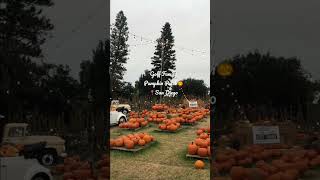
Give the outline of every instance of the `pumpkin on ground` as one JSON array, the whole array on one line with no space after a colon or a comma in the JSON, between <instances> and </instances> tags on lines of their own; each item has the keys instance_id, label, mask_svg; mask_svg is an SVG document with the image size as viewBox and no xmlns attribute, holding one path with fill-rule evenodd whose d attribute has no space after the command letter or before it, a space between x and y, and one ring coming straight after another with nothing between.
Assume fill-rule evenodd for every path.
<instances>
[{"instance_id":1,"label":"pumpkin on ground","mask_svg":"<svg viewBox=\"0 0 320 180\"><path fill-rule=\"evenodd\" d=\"M201 160L197 160L194 165L196 169L203 169L205 167L205 163Z\"/></svg>"}]
</instances>

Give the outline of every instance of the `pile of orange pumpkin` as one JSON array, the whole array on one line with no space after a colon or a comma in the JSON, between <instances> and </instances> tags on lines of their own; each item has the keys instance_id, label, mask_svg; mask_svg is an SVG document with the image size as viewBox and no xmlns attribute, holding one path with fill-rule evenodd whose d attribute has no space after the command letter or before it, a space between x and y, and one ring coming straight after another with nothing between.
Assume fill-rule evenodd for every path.
<instances>
[{"instance_id":1,"label":"pile of orange pumpkin","mask_svg":"<svg viewBox=\"0 0 320 180\"><path fill-rule=\"evenodd\" d=\"M139 112L131 111L129 114L129 118L139 118Z\"/></svg>"},{"instance_id":2,"label":"pile of orange pumpkin","mask_svg":"<svg viewBox=\"0 0 320 180\"><path fill-rule=\"evenodd\" d=\"M179 123L174 120L170 119L167 119L163 121L163 124L161 124L157 127L161 130L165 131L169 131L173 132L178 130L181 126L180 123Z\"/></svg>"},{"instance_id":3,"label":"pile of orange pumpkin","mask_svg":"<svg viewBox=\"0 0 320 180\"><path fill-rule=\"evenodd\" d=\"M96 179L94 176L93 172L93 168L88 161L81 161L79 156L74 156L72 157L68 157L64 159L64 163L62 164L57 165L55 168L55 173L62 174L63 174L63 179L66 180L81 180L85 179L88 180L92 180Z\"/></svg>"},{"instance_id":4,"label":"pile of orange pumpkin","mask_svg":"<svg viewBox=\"0 0 320 180\"><path fill-rule=\"evenodd\" d=\"M152 106L152 110L157 111L163 111L168 110L169 107L165 104L156 104Z\"/></svg>"},{"instance_id":5,"label":"pile of orange pumpkin","mask_svg":"<svg viewBox=\"0 0 320 180\"><path fill-rule=\"evenodd\" d=\"M175 114L179 111L175 108L169 108L168 111L169 114Z\"/></svg>"},{"instance_id":6,"label":"pile of orange pumpkin","mask_svg":"<svg viewBox=\"0 0 320 180\"><path fill-rule=\"evenodd\" d=\"M152 112L151 114L150 112L148 119L146 119L150 122L160 123L167 119L167 114L163 112Z\"/></svg>"},{"instance_id":7,"label":"pile of orange pumpkin","mask_svg":"<svg viewBox=\"0 0 320 180\"><path fill-rule=\"evenodd\" d=\"M203 128L199 128L196 132L196 133L199 137L202 133L208 133L206 134L210 135L210 127L201 127Z\"/></svg>"},{"instance_id":8,"label":"pile of orange pumpkin","mask_svg":"<svg viewBox=\"0 0 320 180\"><path fill-rule=\"evenodd\" d=\"M212 165L215 170L220 173L230 173L232 180L244 180L248 179L253 173L257 176L262 180L296 180L304 174L308 169L313 168L320 166L320 153L314 150L294 149L285 150L281 150L275 146L277 149L272 149L270 145L268 148L262 147L264 146L253 145L238 151L231 149L221 151L216 153L215 160ZM249 168L253 165L255 165L255 168Z\"/></svg>"},{"instance_id":9,"label":"pile of orange pumpkin","mask_svg":"<svg viewBox=\"0 0 320 180\"><path fill-rule=\"evenodd\" d=\"M197 109L185 108L187 109L178 110L178 113L179 115L182 119L182 123L195 123L197 121L201 120L206 117L208 116L209 112L207 109Z\"/></svg>"},{"instance_id":10,"label":"pile of orange pumpkin","mask_svg":"<svg viewBox=\"0 0 320 180\"><path fill-rule=\"evenodd\" d=\"M101 161L100 159L97 163L98 173L98 180L107 180L107 175L109 171L108 164L109 164L108 161L109 157L108 159L107 155L103 155L101 159Z\"/></svg>"},{"instance_id":11,"label":"pile of orange pumpkin","mask_svg":"<svg viewBox=\"0 0 320 180\"><path fill-rule=\"evenodd\" d=\"M0 157L14 157L19 156L19 151L20 153L21 149L22 151L24 146L19 144L15 145L2 145L0 148Z\"/></svg>"},{"instance_id":12,"label":"pile of orange pumpkin","mask_svg":"<svg viewBox=\"0 0 320 180\"><path fill-rule=\"evenodd\" d=\"M147 121L143 118L133 118L129 119L129 121L124 123L119 124L119 128L130 129L136 129L142 127L144 127L148 125L148 121Z\"/></svg>"},{"instance_id":13,"label":"pile of orange pumpkin","mask_svg":"<svg viewBox=\"0 0 320 180\"><path fill-rule=\"evenodd\" d=\"M124 135L114 139L110 139L110 146L113 147L123 147L127 149L134 149L136 145L137 146L143 146L151 142L155 141L155 138L147 133L134 133L136 134L132 134Z\"/></svg>"},{"instance_id":14,"label":"pile of orange pumpkin","mask_svg":"<svg viewBox=\"0 0 320 180\"><path fill-rule=\"evenodd\" d=\"M188 146L187 150L189 155L197 155L201 157L209 157L211 156L210 143L210 135L207 133L203 132L196 138L194 142L191 142Z\"/></svg>"},{"instance_id":15,"label":"pile of orange pumpkin","mask_svg":"<svg viewBox=\"0 0 320 180\"><path fill-rule=\"evenodd\" d=\"M140 117L145 118L143 117L147 117L150 113L151 112L145 109L140 113Z\"/></svg>"}]
</instances>

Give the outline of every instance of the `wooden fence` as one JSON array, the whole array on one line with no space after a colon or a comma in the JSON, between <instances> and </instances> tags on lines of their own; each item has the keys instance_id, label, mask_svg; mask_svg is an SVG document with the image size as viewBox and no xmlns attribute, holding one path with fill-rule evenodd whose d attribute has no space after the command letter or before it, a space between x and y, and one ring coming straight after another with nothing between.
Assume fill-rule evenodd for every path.
<instances>
[{"instance_id":1,"label":"wooden fence","mask_svg":"<svg viewBox=\"0 0 320 180\"><path fill-rule=\"evenodd\" d=\"M104 116L103 112L95 113L97 112L76 111L72 111L67 114L63 112L56 114L41 113L37 112L30 113L30 116L26 116L21 113L11 113L8 117L7 123L25 123L29 124L32 132L37 133L44 133L53 130L60 134L73 133L78 133L90 128L98 122L104 121Z\"/></svg>"}]
</instances>

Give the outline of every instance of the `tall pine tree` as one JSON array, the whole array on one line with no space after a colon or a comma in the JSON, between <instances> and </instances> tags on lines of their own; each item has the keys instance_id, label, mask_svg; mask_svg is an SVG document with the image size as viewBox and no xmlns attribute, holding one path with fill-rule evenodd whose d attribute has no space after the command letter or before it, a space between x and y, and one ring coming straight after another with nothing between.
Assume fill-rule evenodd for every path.
<instances>
[{"instance_id":1,"label":"tall pine tree","mask_svg":"<svg viewBox=\"0 0 320 180\"><path fill-rule=\"evenodd\" d=\"M25 93L24 97L31 97L31 92L24 89L27 85L31 89L31 84L36 82L32 78L36 73L29 67L36 67L31 60L31 58L37 58L42 56L42 51L41 46L45 41L47 36L54 26L51 23L49 18L47 18L43 12L44 9L53 5L53 0L1 0L0 3L0 76L0 91L3 96L3 92L9 92L9 94L5 94L5 98L0 96L0 107L5 114L12 110L17 112L16 105L23 104L17 101L17 90ZM6 111L4 107L9 107ZM30 73L34 73L31 76Z\"/></svg>"},{"instance_id":2,"label":"tall pine tree","mask_svg":"<svg viewBox=\"0 0 320 180\"><path fill-rule=\"evenodd\" d=\"M162 70L162 72L166 71L166 73L174 73L175 69L176 69L175 62L176 61L175 50L173 50L174 42L174 37L172 34L170 23L166 22L162 29L161 33L161 37L157 40L156 50L153 57L152 56L152 60L151 64L153 65L152 72L156 73ZM162 80L163 83L167 81L171 82L171 81L173 77L168 76L164 76L163 75ZM162 81L161 80L160 76L159 78L155 77L152 81L158 81L156 80ZM165 86L163 86L163 91L165 90Z\"/></svg>"},{"instance_id":3,"label":"tall pine tree","mask_svg":"<svg viewBox=\"0 0 320 180\"><path fill-rule=\"evenodd\" d=\"M116 15L116 20L114 26L111 30L110 41L110 77L112 92L112 96L118 96L121 90L120 90L123 84L123 76L126 69L123 65L127 62L128 56L127 58L128 52L128 46L127 41L129 36L128 35L129 31L128 33L127 19L122 10Z\"/></svg>"}]
</instances>

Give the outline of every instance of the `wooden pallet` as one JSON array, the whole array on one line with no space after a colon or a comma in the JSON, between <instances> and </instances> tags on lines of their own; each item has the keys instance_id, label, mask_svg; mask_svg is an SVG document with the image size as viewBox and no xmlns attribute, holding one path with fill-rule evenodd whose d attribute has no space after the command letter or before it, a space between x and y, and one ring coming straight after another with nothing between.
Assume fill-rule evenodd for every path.
<instances>
[{"instance_id":1,"label":"wooden pallet","mask_svg":"<svg viewBox=\"0 0 320 180\"><path fill-rule=\"evenodd\" d=\"M147 127L151 127L151 125L145 125L147 126L136 128L137 129L123 128L119 128L122 130L134 131L138 131L139 130Z\"/></svg>"},{"instance_id":2,"label":"wooden pallet","mask_svg":"<svg viewBox=\"0 0 320 180\"><path fill-rule=\"evenodd\" d=\"M193 126L197 124L196 122L192 123L179 123L182 125L189 126Z\"/></svg>"},{"instance_id":3,"label":"wooden pallet","mask_svg":"<svg viewBox=\"0 0 320 180\"><path fill-rule=\"evenodd\" d=\"M175 131L170 131L166 130L156 129L154 131L158 132L171 133L175 133L183 129L186 129L186 127L182 127L182 126Z\"/></svg>"},{"instance_id":4,"label":"wooden pallet","mask_svg":"<svg viewBox=\"0 0 320 180\"><path fill-rule=\"evenodd\" d=\"M193 158L201 159L205 159L210 160L210 157L202 157L198 155L194 155L186 154L186 157Z\"/></svg>"},{"instance_id":5,"label":"wooden pallet","mask_svg":"<svg viewBox=\"0 0 320 180\"><path fill-rule=\"evenodd\" d=\"M130 152L137 152L141 150L145 149L156 143L156 141L154 141L147 144L148 145L142 146L136 145L136 147L132 149L128 149L124 147L112 147L109 149L113 150L116 150Z\"/></svg>"}]
</instances>

